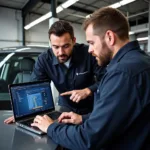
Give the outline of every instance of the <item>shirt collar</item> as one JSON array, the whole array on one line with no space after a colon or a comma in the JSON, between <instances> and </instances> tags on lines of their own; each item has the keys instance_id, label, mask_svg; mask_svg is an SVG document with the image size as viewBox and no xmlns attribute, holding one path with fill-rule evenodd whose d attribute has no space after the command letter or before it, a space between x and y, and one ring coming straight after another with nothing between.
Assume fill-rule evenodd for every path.
<instances>
[{"instance_id":1,"label":"shirt collar","mask_svg":"<svg viewBox=\"0 0 150 150\"><path fill-rule=\"evenodd\" d=\"M112 64L113 64L120 61L120 60L124 55L130 51L134 50L137 49L135 50L140 49L140 47L138 43L138 41L133 41L131 42L130 42L125 45L121 48L110 62L109 65Z\"/></svg>"},{"instance_id":2,"label":"shirt collar","mask_svg":"<svg viewBox=\"0 0 150 150\"><path fill-rule=\"evenodd\" d=\"M71 58L71 57L64 63L64 64L68 69L70 64Z\"/></svg>"}]
</instances>

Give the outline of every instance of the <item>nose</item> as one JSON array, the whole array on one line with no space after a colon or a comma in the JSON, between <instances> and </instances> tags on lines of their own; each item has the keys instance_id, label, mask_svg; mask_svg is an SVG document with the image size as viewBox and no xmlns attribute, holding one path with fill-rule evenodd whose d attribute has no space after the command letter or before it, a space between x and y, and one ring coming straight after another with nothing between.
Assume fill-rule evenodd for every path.
<instances>
[{"instance_id":1,"label":"nose","mask_svg":"<svg viewBox=\"0 0 150 150\"><path fill-rule=\"evenodd\" d=\"M64 54L64 51L62 47L60 47L58 51L59 56L60 55Z\"/></svg>"},{"instance_id":2,"label":"nose","mask_svg":"<svg viewBox=\"0 0 150 150\"><path fill-rule=\"evenodd\" d=\"M93 48L92 50L91 46L89 46L88 52L91 53L93 52Z\"/></svg>"}]
</instances>

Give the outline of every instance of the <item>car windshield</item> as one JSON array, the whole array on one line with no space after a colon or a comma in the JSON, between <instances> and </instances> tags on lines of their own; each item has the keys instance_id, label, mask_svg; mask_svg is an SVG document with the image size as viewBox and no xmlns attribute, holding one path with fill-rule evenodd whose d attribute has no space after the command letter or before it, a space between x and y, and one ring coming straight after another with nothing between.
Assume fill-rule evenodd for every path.
<instances>
[{"instance_id":1,"label":"car windshield","mask_svg":"<svg viewBox=\"0 0 150 150\"><path fill-rule=\"evenodd\" d=\"M3 101L7 100L6 101L10 100L10 98L8 90L8 85L10 84L14 84L19 83L26 82L30 81L30 77L33 67L34 64L37 58L40 53L38 52L32 52L28 53L20 52L15 53L13 52L9 53L3 52L4 53L0 53L0 100ZM24 73L29 74L29 76L25 78L23 75Z\"/></svg>"}]
</instances>

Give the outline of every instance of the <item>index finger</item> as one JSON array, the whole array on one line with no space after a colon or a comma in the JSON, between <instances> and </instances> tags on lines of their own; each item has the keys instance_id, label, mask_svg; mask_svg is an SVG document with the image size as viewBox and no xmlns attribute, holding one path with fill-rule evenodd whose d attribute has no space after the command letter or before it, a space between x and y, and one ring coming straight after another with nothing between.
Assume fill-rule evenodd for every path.
<instances>
[{"instance_id":1,"label":"index finger","mask_svg":"<svg viewBox=\"0 0 150 150\"><path fill-rule=\"evenodd\" d=\"M61 120L62 120L67 117L70 117L69 112L64 112L59 116L58 121L61 122Z\"/></svg>"},{"instance_id":2,"label":"index finger","mask_svg":"<svg viewBox=\"0 0 150 150\"><path fill-rule=\"evenodd\" d=\"M63 96L68 95L72 95L73 91L69 91L67 92L62 93L59 95Z\"/></svg>"}]
</instances>

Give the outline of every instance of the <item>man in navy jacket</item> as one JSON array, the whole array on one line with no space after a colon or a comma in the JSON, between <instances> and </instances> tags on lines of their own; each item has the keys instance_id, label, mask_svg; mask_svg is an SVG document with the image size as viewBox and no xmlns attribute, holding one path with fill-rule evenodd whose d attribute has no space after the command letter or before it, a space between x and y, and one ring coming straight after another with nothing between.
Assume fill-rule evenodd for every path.
<instances>
[{"instance_id":1,"label":"man in navy jacket","mask_svg":"<svg viewBox=\"0 0 150 150\"><path fill-rule=\"evenodd\" d=\"M95 58L88 53L88 46L83 44L77 44L76 39L74 35L73 27L68 22L60 20L56 22L50 27L49 32L49 38L51 43L51 47L47 52L43 53L39 56L37 61L33 69L32 76L32 81L43 80L48 79L49 81L53 81L54 84L59 93L60 93L58 103L59 105L79 114L86 114L92 111L93 107L93 100L94 102L93 94L97 89L97 82L94 81L94 77L96 80L100 80L103 74L103 69L97 65ZM67 96L63 94L68 94L68 91L71 96Z\"/></svg>"},{"instance_id":2,"label":"man in navy jacket","mask_svg":"<svg viewBox=\"0 0 150 150\"><path fill-rule=\"evenodd\" d=\"M118 150L146 150L150 149L149 143L150 125L150 58L144 51L140 50L140 47L137 41L130 42L128 33L129 31L129 27L128 22L123 14L116 9L107 7L100 9L91 15L84 23L84 27L86 34L87 41L89 44L89 52L95 56L99 65L107 65L106 72L101 81L95 95L94 108L91 114L81 116L72 112L68 113L63 113L59 118L59 123L53 121L52 119L45 115L36 117L31 125L39 128L48 134L48 136L57 143L69 149L78 150L85 150L89 149L94 150L111 150L109 149Z\"/></svg>"}]
</instances>

